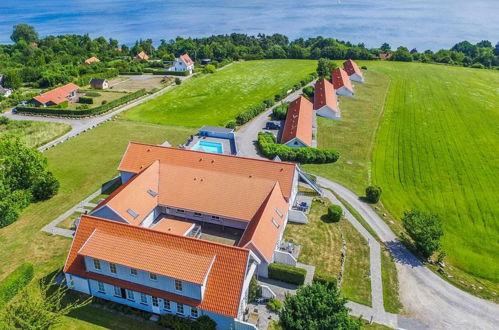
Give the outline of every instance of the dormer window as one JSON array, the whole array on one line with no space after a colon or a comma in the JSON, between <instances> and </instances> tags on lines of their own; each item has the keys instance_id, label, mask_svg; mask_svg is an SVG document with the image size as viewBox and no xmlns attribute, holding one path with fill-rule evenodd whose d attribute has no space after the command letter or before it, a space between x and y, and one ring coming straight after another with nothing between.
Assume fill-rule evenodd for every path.
<instances>
[{"instance_id":1,"label":"dormer window","mask_svg":"<svg viewBox=\"0 0 499 330\"><path fill-rule=\"evenodd\" d=\"M99 270L101 270L101 267L100 260L96 259L93 259L94 269Z\"/></svg>"},{"instance_id":2,"label":"dormer window","mask_svg":"<svg viewBox=\"0 0 499 330\"><path fill-rule=\"evenodd\" d=\"M180 291L184 290L183 289L182 281L178 280L175 280L175 290Z\"/></svg>"},{"instance_id":3,"label":"dormer window","mask_svg":"<svg viewBox=\"0 0 499 330\"><path fill-rule=\"evenodd\" d=\"M137 276L137 269L133 268L130 268L130 274L133 276Z\"/></svg>"},{"instance_id":4,"label":"dormer window","mask_svg":"<svg viewBox=\"0 0 499 330\"><path fill-rule=\"evenodd\" d=\"M110 271L111 273L116 274L117 272L116 264L112 263L109 264Z\"/></svg>"},{"instance_id":5,"label":"dormer window","mask_svg":"<svg viewBox=\"0 0 499 330\"><path fill-rule=\"evenodd\" d=\"M149 274L151 280L156 281L157 279L157 275L154 273L149 273Z\"/></svg>"},{"instance_id":6,"label":"dormer window","mask_svg":"<svg viewBox=\"0 0 499 330\"><path fill-rule=\"evenodd\" d=\"M220 220L220 217L218 216L211 216L212 219L216 220Z\"/></svg>"}]
</instances>

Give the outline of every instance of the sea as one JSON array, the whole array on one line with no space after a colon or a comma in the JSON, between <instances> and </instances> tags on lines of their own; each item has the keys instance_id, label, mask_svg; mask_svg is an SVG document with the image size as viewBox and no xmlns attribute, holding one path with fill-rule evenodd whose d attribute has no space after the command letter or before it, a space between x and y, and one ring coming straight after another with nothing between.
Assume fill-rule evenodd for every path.
<instances>
[{"instance_id":1,"label":"sea","mask_svg":"<svg viewBox=\"0 0 499 330\"><path fill-rule=\"evenodd\" d=\"M41 0L0 0L0 43L9 43L13 25L23 23L33 25L41 36L67 34L88 34L93 38L101 36L117 39L122 44L132 45L136 40L152 38L156 45L162 40L170 40L176 37L202 37L217 34L244 33L252 35L280 33L287 35L290 39L320 36L358 43L363 43L368 47L378 47L386 41L394 48L401 45L419 50L449 48L457 42L467 40L473 43L486 39L495 43L499 41L499 0L246 0Z\"/></svg>"}]
</instances>

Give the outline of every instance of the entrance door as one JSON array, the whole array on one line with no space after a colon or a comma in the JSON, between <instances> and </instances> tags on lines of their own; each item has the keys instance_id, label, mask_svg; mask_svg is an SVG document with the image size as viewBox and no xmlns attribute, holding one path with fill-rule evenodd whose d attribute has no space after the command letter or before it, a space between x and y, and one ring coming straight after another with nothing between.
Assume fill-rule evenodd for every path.
<instances>
[{"instance_id":1,"label":"entrance door","mask_svg":"<svg viewBox=\"0 0 499 330\"><path fill-rule=\"evenodd\" d=\"M159 298L154 296L152 296L152 312L156 314L160 314L159 302Z\"/></svg>"}]
</instances>

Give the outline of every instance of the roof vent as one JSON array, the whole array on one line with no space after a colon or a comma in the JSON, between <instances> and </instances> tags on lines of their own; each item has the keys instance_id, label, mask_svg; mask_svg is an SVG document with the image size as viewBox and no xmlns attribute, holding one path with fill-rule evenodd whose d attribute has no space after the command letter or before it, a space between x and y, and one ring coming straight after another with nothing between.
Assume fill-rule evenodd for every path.
<instances>
[{"instance_id":1,"label":"roof vent","mask_svg":"<svg viewBox=\"0 0 499 330\"><path fill-rule=\"evenodd\" d=\"M216 161L212 159L211 162L212 163L214 163Z\"/></svg>"},{"instance_id":2,"label":"roof vent","mask_svg":"<svg viewBox=\"0 0 499 330\"><path fill-rule=\"evenodd\" d=\"M147 152L150 152L152 150L149 148L148 147Z\"/></svg>"},{"instance_id":3,"label":"roof vent","mask_svg":"<svg viewBox=\"0 0 499 330\"><path fill-rule=\"evenodd\" d=\"M201 162L203 159L204 158L200 158L199 161Z\"/></svg>"},{"instance_id":4,"label":"roof vent","mask_svg":"<svg viewBox=\"0 0 499 330\"><path fill-rule=\"evenodd\" d=\"M147 191L149 195L153 196L151 197L155 197L157 196L157 192L154 191L150 189L147 190Z\"/></svg>"},{"instance_id":5,"label":"roof vent","mask_svg":"<svg viewBox=\"0 0 499 330\"><path fill-rule=\"evenodd\" d=\"M127 211L127 213L129 213L134 219L138 217L138 214L133 210L129 208Z\"/></svg>"}]
</instances>

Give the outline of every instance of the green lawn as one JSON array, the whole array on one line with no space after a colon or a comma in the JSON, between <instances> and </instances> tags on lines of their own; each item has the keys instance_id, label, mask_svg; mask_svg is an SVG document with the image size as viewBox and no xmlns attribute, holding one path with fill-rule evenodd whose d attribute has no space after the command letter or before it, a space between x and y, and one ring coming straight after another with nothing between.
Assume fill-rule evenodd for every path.
<instances>
[{"instance_id":1,"label":"green lawn","mask_svg":"<svg viewBox=\"0 0 499 330\"><path fill-rule=\"evenodd\" d=\"M298 261L316 266L316 272L337 278L341 269L341 252L343 238L346 243L346 257L343 281L341 289L343 294L349 299L365 305L371 305L371 290L369 274L369 247L364 239L349 222L343 219L336 223L327 223L323 219L327 211L326 205L315 201L308 216L309 221L306 225L289 223L285 230L285 239L290 240L302 246Z\"/></svg>"},{"instance_id":2,"label":"green lawn","mask_svg":"<svg viewBox=\"0 0 499 330\"><path fill-rule=\"evenodd\" d=\"M70 124L35 121L24 121L10 120L4 124L0 124L0 138L5 135L10 134L20 137L28 146L35 147L39 147L63 135L71 130Z\"/></svg>"},{"instance_id":3,"label":"green lawn","mask_svg":"<svg viewBox=\"0 0 499 330\"><path fill-rule=\"evenodd\" d=\"M499 203L497 198L499 182L499 160L497 153L499 146L499 72L456 67L410 63L378 63L370 63L370 69L384 73L391 77L391 84L373 155L372 181L384 188L382 201L392 214L400 218L405 210L416 208L436 213L442 217L444 224L443 248L447 254L447 262L460 270L475 276L480 280L482 287L487 287L498 292L499 288Z\"/></svg>"},{"instance_id":4,"label":"green lawn","mask_svg":"<svg viewBox=\"0 0 499 330\"><path fill-rule=\"evenodd\" d=\"M162 124L179 125L190 127L199 127L205 125L224 125L250 106L259 103L268 98L273 98L275 94L284 88L288 88L299 82L310 73L315 71L317 61L305 60L261 60L235 63L213 74L195 76L173 90L161 96L128 111L124 115L128 119Z\"/></svg>"}]
</instances>

